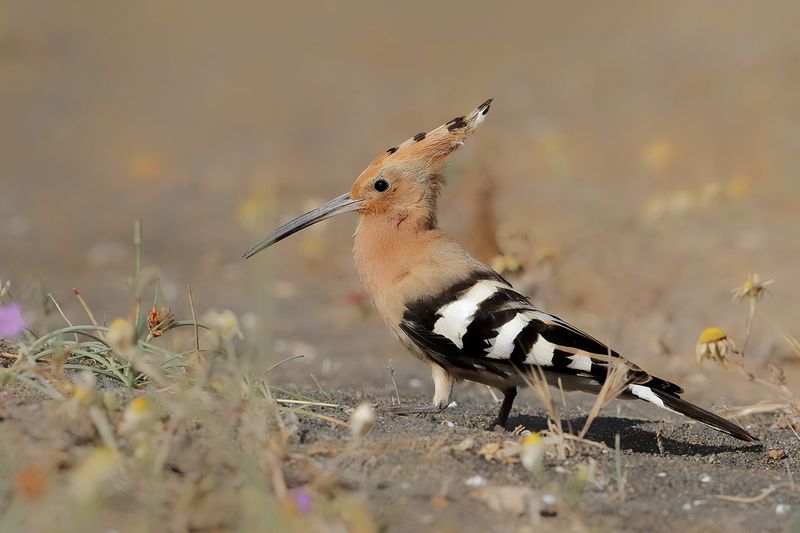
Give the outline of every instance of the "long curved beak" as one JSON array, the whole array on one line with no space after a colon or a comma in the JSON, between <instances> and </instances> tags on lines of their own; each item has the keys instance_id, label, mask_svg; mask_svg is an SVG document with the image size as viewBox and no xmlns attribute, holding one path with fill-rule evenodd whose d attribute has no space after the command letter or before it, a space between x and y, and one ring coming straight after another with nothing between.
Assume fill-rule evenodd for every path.
<instances>
[{"instance_id":1,"label":"long curved beak","mask_svg":"<svg viewBox=\"0 0 800 533\"><path fill-rule=\"evenodd\" d=\"M266 248L303 229L339 214L358 210L363 202L363 200L353 200L348 192L333 199L319 207L300 216L292 220L281 226L251 248L243 254L243 258L249 258Z\"/></svg>"}]
</instances>

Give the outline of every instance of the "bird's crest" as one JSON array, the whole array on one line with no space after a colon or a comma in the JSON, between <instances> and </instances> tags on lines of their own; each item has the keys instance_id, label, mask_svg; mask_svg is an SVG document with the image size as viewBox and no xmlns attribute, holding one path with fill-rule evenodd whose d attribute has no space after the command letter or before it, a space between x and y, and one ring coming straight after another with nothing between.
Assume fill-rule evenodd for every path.
<instances>
[{"instance_id":1,"label":"bird's crest","mask_svg":"<svg viewBox=\"0 0 800 533\"><path fill-rule=\"evenodd\" d=\"M491 97L466 115L457 117L428 132L420 132L397 146L391 147L374 159L358 178L357 184L363 179L370 179L382 169L390 167L408 175L421 179L438 177L444 167L447 157L460 146L484 119L490 108L492 101Z\"/></svg>"}]
</instances>

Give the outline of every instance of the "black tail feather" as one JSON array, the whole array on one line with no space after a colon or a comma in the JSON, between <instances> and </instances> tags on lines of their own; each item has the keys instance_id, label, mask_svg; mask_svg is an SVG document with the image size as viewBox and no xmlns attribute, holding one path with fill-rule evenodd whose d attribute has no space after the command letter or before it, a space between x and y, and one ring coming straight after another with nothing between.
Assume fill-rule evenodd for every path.
<instances>
[{"instance_id":1,"label":"black tail feather","mask_svg":"<svg viewBox=\"0 0 800 533\"><path fill-rule=\"evenodd\" d=\"M663 402L665 407L705 424L738 439L748 442L757 442L758 439L739 426L717 415L699 407L667 392L662 391L655 389L651 389Z\"/></svg>"}]
</instances>

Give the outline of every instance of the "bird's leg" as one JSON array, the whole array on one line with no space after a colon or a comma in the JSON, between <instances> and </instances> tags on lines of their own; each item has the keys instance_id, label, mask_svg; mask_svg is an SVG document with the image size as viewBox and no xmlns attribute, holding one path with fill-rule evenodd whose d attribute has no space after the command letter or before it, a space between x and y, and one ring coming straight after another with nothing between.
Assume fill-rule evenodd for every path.
<instances>
[{"instance_id":1,"label":"bird's leg","mask_svg":"<svg viewBox=\"0 0 800 533\"><path fill-rule=\"evenodd\" d=\"M494 422L487 428L492 431L497 425L505 429L508 418L517 393L517 388L512 386L503 390L504 398L497 416Z\"/></svg>"},{"instance_id":2,"label":"bird's leg","mask_svg":"<svg viewBox=\"0 0 800 533\"><path fill-rule=\"evenodd\" d=\"M386 410L392 413L401 415L412 414L435 414L441 412L450 404L450 400L454 379L440 366L436 364L431 364L435 391L432 404L428 405L404 406L391 407Z\"/></svg>"}]
</instances>

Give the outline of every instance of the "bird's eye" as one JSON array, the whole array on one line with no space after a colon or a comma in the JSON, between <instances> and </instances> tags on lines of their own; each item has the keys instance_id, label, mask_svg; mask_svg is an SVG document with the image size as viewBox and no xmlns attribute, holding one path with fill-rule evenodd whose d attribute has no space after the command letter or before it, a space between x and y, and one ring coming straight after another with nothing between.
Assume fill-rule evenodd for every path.
<instances>
[{"instance_id":1,"label":"bird's eye","mask_svg":"<svg viewBox=\"0 0 800 533\"><path fill-rule=\"evenodd\" d=\"M384 192L389 188L389 184L386 180L382 179L378 179L374 184L374 189L379 192Z\"/></svg>"}]
</instances>

